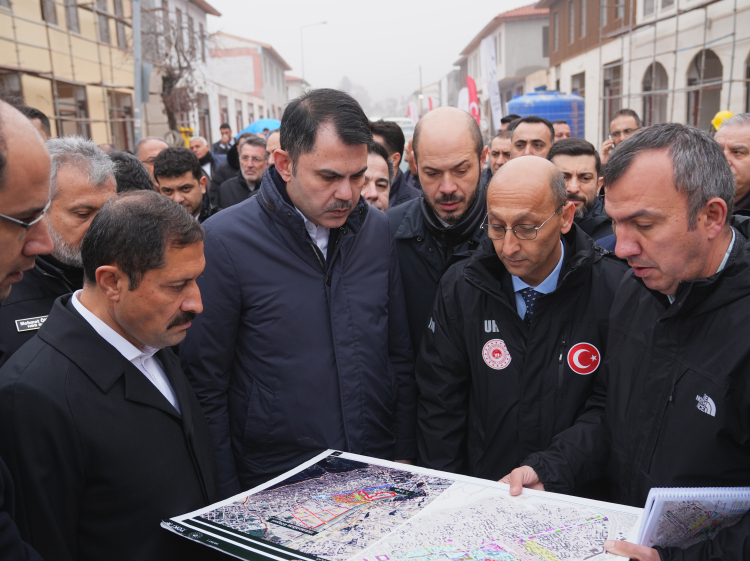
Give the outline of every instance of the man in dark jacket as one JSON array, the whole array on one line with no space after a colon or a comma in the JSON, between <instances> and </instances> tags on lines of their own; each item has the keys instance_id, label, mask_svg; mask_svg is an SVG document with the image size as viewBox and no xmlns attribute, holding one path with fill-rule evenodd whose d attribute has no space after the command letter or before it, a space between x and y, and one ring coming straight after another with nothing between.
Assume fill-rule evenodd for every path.
<instances>
[{"instance_id":1,"label":"man in dark jacket","mask_svg":"<svg viewBox=\"0 0 750 561\"><path fill-rule=\"evenodd\" d=\"M87 561L148 559L171 560L218 558L211 550L159 528L160 520L204 507L216 500L216 471L209 431L197 400L170 347L180 342L195 315L201 311L201 299L196 280L204 268L202 227L177 204L154 192L136 191L117 196L104 206L92 223L81 245L86 281L84 289L58 299L37 336L20 350L0 370L0 450L17 484L20 534L48 559Z\"/></svg>"},{"instance_id":2,"label":"man in dark jacket","mask_svg":"<svg viewBox=\"0 0 750 561\"><path fill-rule=\"evenodd\" d=\"M746 211L750 210L750 113L742 113L728 119L723 122L714 138L723 150L735 179L735 185L736 191L734 203L735 211L741 210Z\"/></svg>"},{"instance_id":3,"label":"man in dark jacket","mask_svg":"<svg viewBox=\"0 0 750 561\"><path fill-rule=\"evenodd\" d=\"M116 183L114 177L114 165L108 156L92 142L81 137L71 136L49 140L47 144L51 157L50 206L46 220L54 246L52 254L37 257L35 266L15 288L11 296L0 304L0 366L6 362L16 350L33 337L48 315L56 298L81 288L83 284L83 274L80 249L84 235L99 209L112 197L116 195Z\"/></svg>"},{"instance_id":4,"label":"man in dark jacket","mask_svg":"<svg viewBox=\"0 0 750 561\"><path fill-rule=\"evenodd\" d=\"M221 139L213 144L213 154L219 155L223 155L227 154L231 147L235 145L235 140L232 136L231 128L228 123L221 123L220 129Z\"/></svg>"},{"instance_id":5,"label":"man in dark jacket","mask_svg":"<svg viewBox=\"0 0 750 561\"><path fill-rule=\"evenodd\" d=\"M201 223L219 210L211 204L206 191L207 178L202 172L200 162L193 152L183 147L171 147L159 154L154 164L154 174L161 194L168 197L182 206L195 218Z\"/></svg>"},{"instance_id":6,"label":"man in dark jacket","mask_svg":"<svg viewBox=\"0 0 750 561\"><path fill-rule=\"evenodd\" d=\"M413 152L423 189L423 195L388 211L391 231L396 244L406 300L409 331L413 350L418 351L423 332L427 327L438 284L444 268L454 254L476 249L484 234L481 224L486 212L484 192L480 185L480 175L487 153L477 122L464 111L449 107L433 110L418 123L412 140Z\"/></svg>"},{"instance_id":7,"label":"man in dark jacket","mask_svg":"<svg viewBox=\"0 0 750 561\"><path fill-rule=\"evenodd\" d=\"M404 153L405 141L403 131L399 125L392 121L381 120L369 123L374 141L386 149L396 174L391 183L388 208L393 208L410 200L418 198L421 194L419 190L407 183L405 174L399 168Z\"/></svg>"},{"instance_id":8,"label":"man in dark jacket","mask_svg":"<svg viewBox=\"0 0 750 561\"><path fill-rule=\"evenodd\" d=\"M288 104L281 125L281 149L275 152L275 165L266 172L258 195L206 221L206 271L198 281L205 298L205 311L195 322L180 350L181 359L206 414L211 429L219 467L221 495L228 496L266 481L330 447L392 460L415 459L416 391L396 249L388 233L388 220L383 212L370 208L360 196L367 164L367 150L372 138L364 112L352 97L336 90L320 89L306 93Z\"/></svg>"},{"instance_id":9,"label":"man in dark jacket","mask_svg":"<svg viewBox=\"0 0 750 561\"><path fill-rule=\"evenodd\" d=\"M470 257L453 265L443 276L417 361L416 378L420 392L418 412L418 439L421 459L426 467L497 480L533 452L546 449L556 434L572 426L591 393L601 358L606 354L607 318L614 294L627 267L621 262L604 257L605 253L573 224L574 204L566 199L565 182L555 166L538 157L511 160L494 176L487 194L487 237Z\"/></svg>"},{"instance_id":10,"label":"man in dark jacket","mask_svg":"<svg viewBox=\"0 0 750 561\"><path fill-rule=\"evenodd\" d=\"M5 102L0 102L0 301L5 300L14 287L33 266L35 255L51 253L53 246L43 217L48 204L50 173L50 159L42 138L25 116ZM15 521L15 493L13 481L4 461L0 457L0 559L7 561L42 561L32 547L22 541Z\"/></svg>"},{"instance_id":11,"label":"man in dark jacket","mask_svg":"<svg viewBox=\"0 0 750 561\"><path fill-rule=\"evenodd\" d=\"M584 139L576 138L568 138L554 142L546 158L557 166L565 179L568 201L574 203L576 209L575 216L575 223L595 241L613 234L612 223L604 208L604 197L599 195L603 181L601 162L598 153L593 145Z\"/></svg>"},{"instance_id":12,"label":"man in dark jacket","mask_svg":"<svg viewBox=\"0 0 750 561\"><path fill-rule=\"evenodd\" d=\"M267 167L266 144L265 140L255 136L249 136L239 144L239 164L240 168L236 175L220 185L216 198L216 206L222 209L235 205L257 194L264 174Z\"/></svg>"},{"instance_id":13,"label":"man in dark jacket","mask_svg":"<svg viewBox=\"0 0 750 561\"><path fill-rule=\"evenodd\" d=\"M719 487L746 486L750 478L750 354L747 342L747 310L750 303L750 221L731 215L735 181L718 145L704 132L677 123L649 126L619 145L605 168L605 184L608 210L618 231L616 253L632 266L619 288L610 315L607 355L595 391L575 425L558 436L548 450L530 456L504 480L511 484L511 494L521 493L521 485L569 493L579 484L607 471L613 502L642 507L652 487ZM750 556L750 515L737 524L719 531L716 537L683 550L672 548L649 548L621 542L604 543L609 551L639 560L747 560Z\"/></svg>"}]
</instances>

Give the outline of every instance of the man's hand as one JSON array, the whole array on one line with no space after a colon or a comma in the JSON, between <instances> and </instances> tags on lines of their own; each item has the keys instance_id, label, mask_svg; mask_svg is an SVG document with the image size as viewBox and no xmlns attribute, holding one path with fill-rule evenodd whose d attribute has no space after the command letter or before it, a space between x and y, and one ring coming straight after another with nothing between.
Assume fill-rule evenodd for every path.
<instances>
[{"instance_id":1,"label":"man's hand","mask_svg":"<svg viewBox=\"0 0 750 561\"><path fill-rule=\"evenodd\" d=\"M409 465L414 465L414 461L412 460L402 459L404 460L395 460L395 463L397 463Z\"/></svg>"},{"instance_id":2,"label":"man's hand","mask_svg":"<svg viewBox=\"0 0 750 561\"><path fill-rule=\"evenodd\" d=\"M510 493L512 497L521 494L523 487L544 491L544 486L534 470L528 466L518 467L499 481L510 485Z\"/></svg>"},{"instance_id":3,"label":"man's hand","mask_svg":"<svg viewBox=\"0 0 750 561\"><path fill-rule=\"evenodd\" d=\"M604 165L607 161L610 154L611 150L614 146L614 142L611 138L607 138L602 145L600 152L601 163Z\"/></svg>"},{"instance_id":4,"label":"man's hand","mask_svg":"<svg viewBox=\"0 0 750 561\"><path fill-rule=\"evenodd\" d=\"M660 556L656 550L652 548L623 541L618 541L608 540L603 543L605 549L610 553L616 555L629 558L635 561L660 561Z\"/></svg>"}]
</instances>

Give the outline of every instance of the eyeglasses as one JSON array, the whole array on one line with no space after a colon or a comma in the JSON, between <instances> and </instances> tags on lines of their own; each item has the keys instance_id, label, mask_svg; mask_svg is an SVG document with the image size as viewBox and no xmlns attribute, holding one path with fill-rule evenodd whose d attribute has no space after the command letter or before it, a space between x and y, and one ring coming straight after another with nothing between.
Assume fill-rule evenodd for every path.
<instances>
[{"instance_id":1,"label":"eyeglasses","mask_svg":"<svg viewBox=\"0 0 750 561\"><path fill-rule=\"evenodd\" d=\"M616 139L620 138L621 135L624 135L626 137L631 135L639 129L636 128L630 128L620 131L615 131L610 134L611 138Z\"/></svg>"},{"instance_id":2,"label":"eyeglasses","mask_svg":"<svg viewBox=\"0 0 750 561\"><path fill-rule=\"evenodd\" d=\"M266 161L265 159L255 156L256 157L243 156L239 159L246 164L248 161L252 161L252 163L257 164L255 165L260 164Z\"/></svg>"},{"instance_id":3,"label":"eyeglasses","mask_svg":"<svg viewBox=\"0 0 750 561\"><path fill-rule=\"evenodd\" d=\"M47 203L39 215L36 217L27 221L20 220L1 214L0 215L0 220L4 220L8 222L12 223L25 229L20 238L19 237L19 241L25 237L25 236L31 228L42 220L44 216L47 212L51 204L51 200L47 202Z\"/></svg>"},{"instance_id":4,"label":"eyeglasses","mask_svg":"<svg viewBox=\"0 0 750 561\"><path fill-rule=\"evenodd\" d=\"M495 240L504 240L507 230L512 230L516 237L521 240L533 240L537 238L538 231L554 216L559 212L564 205L562 205L555 210L553 214L538 227L531 224L521 224L509 227L489 223L487 214L481 228L485 230L485 223L487 226L486 230L488 238Z\"/></svg>"}]
</instances>

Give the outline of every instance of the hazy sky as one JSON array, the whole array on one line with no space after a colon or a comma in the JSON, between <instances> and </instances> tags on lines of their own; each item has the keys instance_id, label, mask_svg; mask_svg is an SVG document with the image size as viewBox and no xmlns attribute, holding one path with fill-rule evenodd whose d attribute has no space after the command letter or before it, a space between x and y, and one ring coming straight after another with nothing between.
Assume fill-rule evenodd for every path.
<instances>
[{"instance_id":1,"label":"hazy sky","mask_svg":"<svg viewBox=\"0 0 750 561\"><path fill-rule=\"evenodd\" d=\"M300 27L326 20L327 24L304 29L304 62L305 78L314 87L338 87L343 76L367 89L372 101L378 101L390 97L405 97L419 87L419 67L421 63L424 86L436 81L450 71L465 46L498 13L528 4L530 0L504 0L497 2L482 0L379 0L372 2L357 0L207 0L222 13L222 17L207 16L211 32L221 31L271 44L293 69L287 73L301 77Z\"/></svg>"}]
</instances>

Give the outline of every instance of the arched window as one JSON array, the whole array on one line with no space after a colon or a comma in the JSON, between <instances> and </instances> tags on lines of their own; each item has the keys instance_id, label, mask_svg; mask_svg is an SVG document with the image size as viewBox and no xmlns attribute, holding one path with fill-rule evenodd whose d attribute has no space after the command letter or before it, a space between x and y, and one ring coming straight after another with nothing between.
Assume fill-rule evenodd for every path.
<instances>
[{"instance_id":1,"label":"arched window","mask_svg":"<svg viewBox=\"0 0 750 561\"><path fill-rule=\"evenodd\" d=\"M709 130L712 118L720 109L720 101L722 85L723 66L718 56L709 48L698 53L691 62L688 71L688 84L687 123L698 127L704 130Z\"/></svg>"},{"instance_id":2,"label":"arched window","mask_svg":"<svg viewBox=\"0 0 750 561\"><path fill-rule=\"evenodd\" d=\"M643 121L646 125L662 123L668 122L667 109L668 87L668 76L662 64L655 62L648 67L643 78L642 87L644 93L643 100Z\"/></svg>"}]
</instances>

